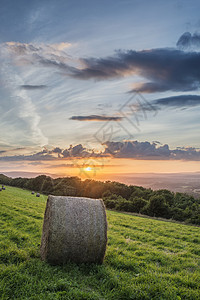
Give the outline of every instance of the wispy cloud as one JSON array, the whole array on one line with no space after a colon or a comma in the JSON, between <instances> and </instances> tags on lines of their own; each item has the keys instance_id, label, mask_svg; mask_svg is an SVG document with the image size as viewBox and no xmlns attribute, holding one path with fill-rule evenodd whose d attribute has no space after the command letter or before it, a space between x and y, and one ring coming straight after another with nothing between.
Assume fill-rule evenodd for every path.
<instances>
[{"instance_id":1,"label":"wispy cloud","mask_svg":"<svg viewBox=\"0 0 200 300\"><path fill-rule=\"evenodd\" d=\"M61 43L60 47L53 45L40 45L24 44L11 42L6 44L7 49L15 55L21 63L26 63L58 69L61 74L77 79L87 80L91 79L98 80L106 80L128 76L138 76L143 77L146 81L137 84L133 86L132 92L138 91L139 92L148 93L170 91L190 91L199 89L200 85L200 53L196 52L187 52L176 49L167 48L138 51L131 50L127 51L117 51L115 55L103 58L84 58L74 59L64 51L58 50L63 48Z\"/></svg>"},{"instance_id":2,"label":"wispy cloud","mask_svg":"<svg viewBox=\"0 0 200 300\"><path fill-rule=\"evenodd\" d=\"M73 116L69 119L71 120L86 121L117 121L117 122L122 120L124 118L122 117L109 116L97 115L90 115L86 116Z\"/></svg>"},{"instance_id":3,"label":"wispy cloud","mask_svg":"<svg viewBox=\"0 0 200 300\"><path fill-rule=\"evenodd\" d=\"M39 44L35 43L31 44L15 42L8 42L3 44L4 49L12 55L14 59L15 59L19 62L17 63L25 64L29 64L31 65L40 63L43 64L50 64L54 62L54 65L61 66L67 62L67 61L72 59L70 55L67 54L66 49L72 46L70 43L65 43L63 42L59 44L45 44L41 43Z\"/></svg>"},{"instance_id":4,"label":"wispy cloud","mask_svg":"<svg viewBox=\"0 0 200 300\"><path fill-rule=\"evenodd\" d=\"M4 137L9 141L9 136L13 144L24 145L38 145L42 146L48 143L48 139L43 133L40 127L40 117L32 100L28 95L26 89L19 89L20 86L24 86L24 80L18 71L18 67L12 63L12 60L8 52L5 51L5 47L2 47L0 54L0 58L1 66L0 75L2 82L0 89L3 96L1 102L1 109L2 109L1 113L3 117L0 121L3 125L6 122L5 132L2 133L2 141ZM13 127L16 129L13 132ZM22 49L19 51L23 51Z\"/></svg>"},{"instance_id":5,"label":"wispy cloud","mask_svg":"<svg viewBox=\"0 0 200 300\"><path fill-rule=\"evenodd\" d=\"M37 53L45 53L46 55L57 54L62 55L60 54L67 55L67 53L63 50L65 50L73 45L71 43L63 42L54 44L34 43L29 43L11 42L7 42L3 44L5 45L5 46L14 53L18 55L30 54Z\"/></svg>"}]
</instances>

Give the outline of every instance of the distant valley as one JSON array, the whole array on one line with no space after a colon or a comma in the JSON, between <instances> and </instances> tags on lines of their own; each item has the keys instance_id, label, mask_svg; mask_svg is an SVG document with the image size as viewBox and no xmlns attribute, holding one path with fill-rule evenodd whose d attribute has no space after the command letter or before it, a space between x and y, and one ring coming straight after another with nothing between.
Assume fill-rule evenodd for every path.
<instances>
[{"instance_id":1,"label":"distant valley","mask_svg":"<svg viewBox=\"0 0 200 300\"><path fill-rule=\"evenodd\" d=\"M187 193L192 195L196 197L200 197L200 171L195 173L158 173L147 173L131 174L127 174L113 175L112 180L123 182L122 183L142 186L146 188L152 188L153 190L162 189L167 189L176 192Z\"/></svg>"}]
</instances>

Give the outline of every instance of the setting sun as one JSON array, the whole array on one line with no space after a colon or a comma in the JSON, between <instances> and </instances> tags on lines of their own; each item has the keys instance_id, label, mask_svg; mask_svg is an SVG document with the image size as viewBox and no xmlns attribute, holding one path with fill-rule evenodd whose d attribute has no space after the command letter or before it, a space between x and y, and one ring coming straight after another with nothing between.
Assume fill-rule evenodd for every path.
<instances>
[{"instance_id":1,"label":"setting sun","mask_svg":"<svg viewBox=\"0 0 200 300\"><path fill-rule=\"evenodd\" d=\"M91 171L93 169L91 167L87 167L86 169L85 167L85 171Z\"/></svg>"}]
</instances>

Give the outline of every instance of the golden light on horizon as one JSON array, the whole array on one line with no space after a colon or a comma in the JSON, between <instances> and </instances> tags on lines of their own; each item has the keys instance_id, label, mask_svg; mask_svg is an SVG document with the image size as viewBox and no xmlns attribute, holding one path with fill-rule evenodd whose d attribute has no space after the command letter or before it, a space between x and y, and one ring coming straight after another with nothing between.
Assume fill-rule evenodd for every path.
<instances>
[{"instance_id":1,"label":"golden light on horizon","mask_svg":"<svg viewBox=\"0 0 200 300\"><path fill-rule=\"evenodd\" d=\"M59 163L57 161L45 162L39 165L33 165L28 162L24 162L24 164L17 162L13 162L11 169L8 162L1 162L1 172L8 172L9 170L15 172L27 172L27 168L30 173L44 173L50 176L54 175L63 177L68 176L77 176L83 179L89 178L99 180L99 179L104 180L115 180L117 174L119 178L118 181L125 176L131 176L132 174L147 173L171 173L194 172L200 172L200 161L163 160L140 160L117 158L112 158L104 161L102 160L97 161L91 160L86 164L85 160L77 160L75 165L73 160L66 159ZM24 176L26 177L26 173Z\"/></svg>"},{"instance_id":2,"label":"golden light on horizon","mask_svg":"<svg viewBox=\"0 0 200 300\"><path fill-rule=\"evenodd\" d=\"M88 172L92 171L92 168L88 166L88 167L85 168L85 171L90 171Z\"/></svg>"}]
</instances>

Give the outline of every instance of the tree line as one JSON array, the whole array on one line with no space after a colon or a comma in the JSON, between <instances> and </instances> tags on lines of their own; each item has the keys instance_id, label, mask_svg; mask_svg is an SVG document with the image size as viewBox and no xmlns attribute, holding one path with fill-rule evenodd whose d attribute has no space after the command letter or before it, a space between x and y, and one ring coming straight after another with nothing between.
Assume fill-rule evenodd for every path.
<instances>
[{"instance_id":1,"label":"tree line","mask_svg":"<svg viewBox=\"0 0 200 300\"><path fill-rule=\"evenodd\" d=\"M36 191L45 194L72 196L95 198L102 198L107 208L122 211L138 213L150 216L176 220L194 224L200 225L200 199L196 199L192 196L185 193L173 192L166 189L154 190L140 186L128 185L112 181L107 181L103 182L90 179L82 180L78 177L66 177L54 179L45 175L41 175L34 178L10 178L0 173L0 183L3 184Z\"/></svg>"}]
</instances>

